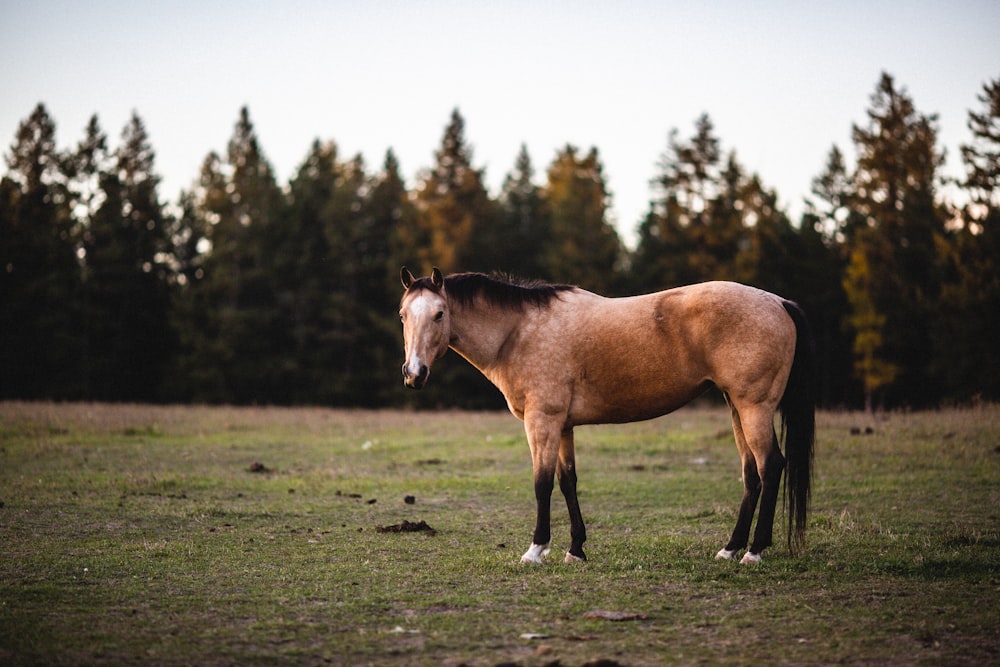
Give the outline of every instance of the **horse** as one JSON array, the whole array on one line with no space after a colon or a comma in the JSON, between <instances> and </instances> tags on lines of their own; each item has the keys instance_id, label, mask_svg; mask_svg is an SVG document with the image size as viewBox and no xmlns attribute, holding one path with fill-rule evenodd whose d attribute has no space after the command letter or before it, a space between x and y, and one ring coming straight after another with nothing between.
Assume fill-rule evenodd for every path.
<instances>
[{"instance_id":1,"label":"horse","mask_svg":"<svg viewBox=\"0 0 1000 667\"><path fill-rule=\"evenodd\" d=\"M520 562L540 563L550 550L550 503L556 479L569 511L571 542L565 562L585 561L586 529L577 497L574 427L583 424L624 423L654 418L682 407L714 385L720 389L729 407L736 446L741 459L744 491L732 537L715 558L734 560L748 545L753 517L760 504L752 542L740 563L759 564L763 550L772 544L773 523L783 471L788 515L788 549L794 555L804 543L814 445L815 415L813 343L806 316L797 304L768 292L734 282L705 282L638 296L607 298L574 286L475 273L443 274L436 266L429 277L417 278L404 266L399 273L404 290L400 304L405 356L402 372L405 385L418 390L427 383L432 364L451 349L466 359L501 391L512 414L523 421L532 460L537 513L532 542ZM775 414L780 412L784 456L775 429Z\"/></svg>"}]
</instances>

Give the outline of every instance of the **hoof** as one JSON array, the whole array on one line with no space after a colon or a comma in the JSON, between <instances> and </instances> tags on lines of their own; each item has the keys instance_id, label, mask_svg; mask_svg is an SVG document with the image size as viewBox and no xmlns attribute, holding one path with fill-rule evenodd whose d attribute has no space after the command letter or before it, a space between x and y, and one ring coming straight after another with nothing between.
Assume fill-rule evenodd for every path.
<instances>
[{"instance_id":1,"label":"hoof","mask_svg":"<svg viewBox=\"0 0 1000 667\"><path fill-rule=\"evenodd\" d=\"M563 562L568 563L586 562L586 557L580 557L576 556L571 553L567 552Z\"/></svg>"},{"instance_id":2,"label":"hoof","mask_svg":"<svg viewBox=\"0 0 1000 667\"><path fill-rule=\"evenodd\" d=\"M542 545L532 544L528 551L521 557L520 562L525 563L539 564L543 563L542 558L548 555L550 551L550 547L549 544Z\"/></svg>"},{"instance_id":3,"label":"hoof","mask_svg":"<svg viewBox=\"0 0 1000 667\"><path fill-rule=\"evenodd\" d=\"M735 558L736 551L731 551L723 548L716 554L715 558L718 560L734 560Z\"/></svg>"},{"instance_id":4,"label":"hoof","mask_svg":"<svg viewBox=\"0 0 1000 667\"><path fill-rule=\"evenodd\" d=\"M761 563L761 554L755 554L751 552L747 552L743 557L740 562L741 564L748 565L753 565Z\"/></svg>"}]
</instances>

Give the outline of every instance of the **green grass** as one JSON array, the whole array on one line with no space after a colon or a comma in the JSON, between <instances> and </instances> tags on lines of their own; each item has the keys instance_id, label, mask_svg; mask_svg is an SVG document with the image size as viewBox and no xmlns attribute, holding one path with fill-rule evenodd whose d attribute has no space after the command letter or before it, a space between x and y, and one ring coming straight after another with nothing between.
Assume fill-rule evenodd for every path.
<instances>
[{"instance_id":1,"label":"green grass","mask_svg":"<svg viewBox=\"0 0 1000 667\"><path fill-rule=\"evenodd\" d=\"M650 423L577 429L580 498L589 532L588 563L569 565L560 562L569 541L565 506L557 490L553 497L553 554L543 567L517 562L529 543L535 515L529 455L520 422L506 414L207 408L6 403L0 414L0 664L227 664L578 665L601 658L625 665L690 664L998 664L1000 648L1000 407L887 415L869 436L850 433L869 424L858 414L820 414L813 502L806 553L792 558L785 550L783 528L759 568L712 560L733 527L740 494L739 466L724 410L691 408ZM437 534L377 532L401 521L426 521ZM644 619L616 622L584 617L592 609L640 613ZM255 462L269 471L249 472Z\"/></svg>"}]
</instances>

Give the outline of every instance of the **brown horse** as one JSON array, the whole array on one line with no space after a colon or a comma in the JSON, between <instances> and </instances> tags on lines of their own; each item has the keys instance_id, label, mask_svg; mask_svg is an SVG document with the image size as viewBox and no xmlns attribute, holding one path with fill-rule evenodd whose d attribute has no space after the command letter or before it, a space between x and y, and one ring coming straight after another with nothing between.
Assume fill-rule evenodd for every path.
<instances>
[{"instance_id":1,"label":"brown horse","mask_svg":"<svg viewBox=\"0 0 1000 667\"><path fill-rule=\"evenodd\" d=\"M735 529L717 558L729 560L748 545L753 515L761 502L753 541L741 562L759 563L761 552L772 543L773 523L783 469L786 480L789 549L793 551L804 538L814 439L812 344L805 316L796 304L761 290L731 282L711 282L626 298L606 298L572 286L521 282L472 273L444 276L436 267L430 277L416 279L404 266L400 276L405 290L400 307L405 349L404 383L417 390L426 384L432 364L452 348L471 363L502 391L512 413L524 422L533 465L537 520L531 545L521 562L541 562L550 545L550 500L556 477L567 503L571 525L571 544L565 561L584 560L585 527L577 497L573 428L580 424L619 423L650 419L676 410L715 384L729 403L745 489ZM774 426L774 416L780 410L785 452L782 456Z\"/></svg>"}]
</instances>

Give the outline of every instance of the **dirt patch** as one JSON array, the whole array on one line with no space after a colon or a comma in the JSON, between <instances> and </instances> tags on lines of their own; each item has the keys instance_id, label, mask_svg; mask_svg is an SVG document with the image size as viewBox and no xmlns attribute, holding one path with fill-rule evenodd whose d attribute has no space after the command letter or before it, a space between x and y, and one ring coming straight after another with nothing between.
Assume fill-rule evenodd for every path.
<instances>
[{"instance_id":1,"label":"dirt patch","mask_svg":"<svg viewBox=\"0 0 1000 667\"><path fill-rule=\"evenodd\" d=\"M428 525L425 521L413 522L405 520L400 524L376 527L376 531L380 533L394 533L423 532L431 536L435 535L437 531Z\"/></svg>"},{"instance_id":2,"label":"dirt patch","mask_svg":"<svg viewBox=\"0 0 1000 667\"><path fill-rule=\"evenodd\" d=\"M443 465L446 463L442 459L436 458L429 458L431 459L418 460L415 465L422 466L432 466Z\"/></svg>"},{"instance_id":3,"label":"dirt patch","mask_svg":"<svg viewBox=\"0 0 1000 667\"><path fill-rule=\"evenodd\" d=\"M640 620L644 620L649 619L647 615L640 613L619 611L597 610L591 610L583 614L584 618L593 619L599 619L617 622L623 621Z\"/></svg>"}]
</instances>

